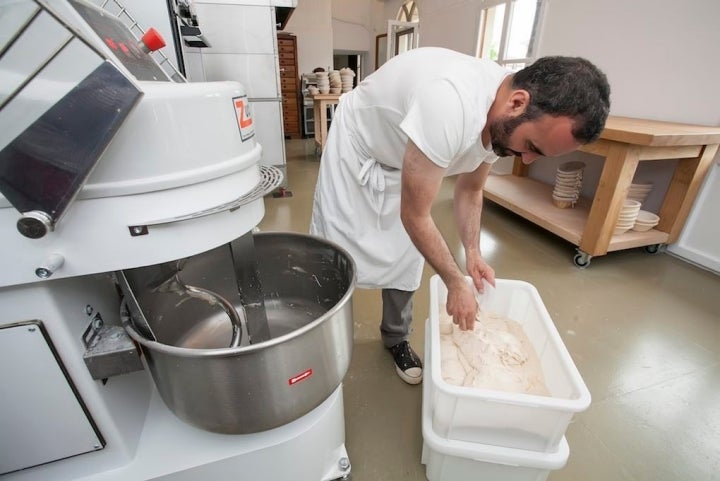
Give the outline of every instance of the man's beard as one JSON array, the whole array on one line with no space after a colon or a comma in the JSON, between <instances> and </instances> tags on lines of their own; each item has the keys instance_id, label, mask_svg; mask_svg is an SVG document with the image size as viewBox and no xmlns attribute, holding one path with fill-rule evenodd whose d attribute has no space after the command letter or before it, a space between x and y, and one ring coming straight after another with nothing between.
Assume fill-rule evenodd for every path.
<instances>
[{"instance_id":1,"label":"man's beard","mask_svg":"<svg viewBox=\"0 0 720 481\"><path fill-rule=\"evenodd\" d=\"M503 117L492 122L489 127L492 149L497 155L502 157L509 156L516 156L517 152L509 148L509 143L510 137L517 127L523 123L530 120L528 114L524 113L514 117Z\"/></svg>"}]
</instances>

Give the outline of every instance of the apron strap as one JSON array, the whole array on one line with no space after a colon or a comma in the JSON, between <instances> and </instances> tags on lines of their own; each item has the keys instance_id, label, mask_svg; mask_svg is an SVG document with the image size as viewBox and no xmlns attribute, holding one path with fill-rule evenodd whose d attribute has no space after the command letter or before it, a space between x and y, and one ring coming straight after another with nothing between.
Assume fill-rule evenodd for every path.
<instances>
[{"instance_id":1,"label":"apron strap","mask_svg":"<svg viewBox=\"0 0 720 481\"><path fill-rule=\"evenodd\" d=\"M385 191L386 183L382 165L373 158L369 158L361 162L363 163L358 174L358 180L360 185L369 187L375 206L377 227L380 228L381 224L380 222L382 210L385 198Z\"/></svg>"}]
</instances>

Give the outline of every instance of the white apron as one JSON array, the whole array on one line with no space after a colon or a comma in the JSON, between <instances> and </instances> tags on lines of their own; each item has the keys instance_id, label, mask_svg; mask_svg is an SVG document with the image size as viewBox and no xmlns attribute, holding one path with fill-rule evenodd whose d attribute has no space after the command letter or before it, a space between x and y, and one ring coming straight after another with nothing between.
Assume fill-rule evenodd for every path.
<instances>
[{"instance_id":1,"label":"white apron","mask_svg":"<svg viewBox=\"0 0 720 481\"><path fill-rule=\"evenodd\" d=\"M400 219L401 170L389 168L356 151L357 144L348 133L343 114L343 103L341 100L336 111L323 154L315 194L310 233L327 239L336 243L347 250L356 263L358 276L358 288L391 288L413 292L419 287L424 263L424 258L411 241Z\"/></svg>"},{"instance_id":2,"label":"white apron","mask_svg":"<svg viewBox=\"0 0 720 481\"><path fill-rule=\"evenodd\" d=\"M495 63L444 49L425 46L394 57L340 99L323 153L315 196L310 232L334 242L347 250L357 263L359 288L392 288L414 292L420 285L424 259L410 239L400 219L401 173L404 152L409 138L437 165L444 169L445 176L474 171L483 162L493 162L498 158L490 149L482 145L480 135L500 84L510 72Z\"/></svg>"}]
</instances>

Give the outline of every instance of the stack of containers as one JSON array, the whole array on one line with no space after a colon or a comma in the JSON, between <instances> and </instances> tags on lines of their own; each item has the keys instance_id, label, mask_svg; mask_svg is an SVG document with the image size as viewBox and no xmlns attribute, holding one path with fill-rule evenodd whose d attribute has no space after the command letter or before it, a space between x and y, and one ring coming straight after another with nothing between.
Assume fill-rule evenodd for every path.
<instances>
[{"instance_id":1,"label":"stack of containers","mask_svg":"<svg viewBox=\"0 0 720 481\"><path fill-rule=\"evenodd\" d=\"M327 94L330 92L330 88L329 73L327 72L316 72L317 83L317 87L320 94Z\"/></svg>"},{"instance_id":2,"label":"stack of containers","mask_svg":"<svg viewBox=\"0 0 720 481\"><path fill-rule=\"evenodd\" d=\"M574 207L579 198L579 195L582 185L583 172L586 164L580 161L571 161L560 164L557 169L555 183L552 195L553 204L557 207L562 208L569 208Z\"/></svg>"},{"instance_id":3,"label":"stack of containers","mask_svg":"<svg viewBox=\"0 0 720 481\"><path fill-rule=\"evenodd\" d=\"M626 199L620 211L613 233L613 235L619 235L624 233L633 227L635 223L639 213L641 205L640 201Z\"/></svg>"},{"instance_id":4,"label":"stack of containers","mask_svg":"<svg viewBox=\"0 0 720 481\"><path fill-rule=\"evenodd\" d=\"M341 77L339 71L335 70L330 71L328 76L329 80L330 89L329 94L341 94Z\"/></svg>"},{"instance_id":5,"label":"stack of containers","mask_svg":"<svg viewBox=\"0 0 720 481\"><path fill-rule=\"evenodd\" d=\"M426 466L426 476L431 481L464 481L468 479L481 479L511 481L545 481L551 471L563 468L569 456L569 448L564 434L574 414L586 410L590 403L590 394L561 339L537 291L531 284L521 281L496 279L496 293L482 307L522 325L540 360L550 397L452 385L442 380L440 358L439 310L445 306L447 289L437 274L430 281L430 315L426 328L425 351L426 377L424 381L422 427L424 440L422 461Z\"/></svg>"},{"instance_id":6,"label":"stack of containers","mask_svg":"<svg viewBox=\"0 0 720 481\"><path fill-rule=\"evenodd\" d=\"M353 88L354 79L355 75L354 71L348 67L340 69L341 85L342 93L350 92Z\"/></svg>"},{"instance_id":7,"label":"stack of containers","mask_svg":"<svg viewBox=\"0 0 720 481\"><path fill-rule=\"evenodd\" d=\"M643 204L647 196L653 188L653 183L632 183L630 187L627 195L627 199L631 200L635 200Z\"/></svg>"}]
</instances>

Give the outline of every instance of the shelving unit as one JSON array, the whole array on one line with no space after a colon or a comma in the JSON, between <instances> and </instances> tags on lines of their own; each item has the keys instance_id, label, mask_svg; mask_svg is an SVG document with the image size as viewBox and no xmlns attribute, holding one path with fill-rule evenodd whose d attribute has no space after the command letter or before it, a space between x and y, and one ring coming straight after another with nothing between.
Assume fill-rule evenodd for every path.
<instances>
[{"instance_id":1,"label":"shelving unit","mask_svg":"<svg viewBox=\"0 0 720 481\"><path fill-rule=\"evenodd\" d=\"M604 255L609 252L643 246L650 252L656 252L661 245L675 242L681 232L704 177L710 166L720 143L720 128L619 117L610 117L600 139L594 143L581 147L581 151L605 157L605 163L593 201L583 199L572 209L560 209L553 205L551 196L553 187L527 177L528 167L516 158L512 175L490 175L486 183L485 197L579 247L573 261L579 267L587 267L592 257ZM679 160L659 213L660 222L656 228L646 232L629 231L620 235L613 235L613 230L639 162L678 158Z\"/></svg>"},{"instance_id":2,"label":"shelving unit","mask_svg":"<svg viewBox=\"0 0 720 481\"><path fill-rule=\"evenodd\" d=\"M287 33L278 33L277 36L282 103L284 135L291 138L301 138L299 101L300 97L300 92L297 62L297 40L295 36Z\"/></svg>"}]
</instances>

